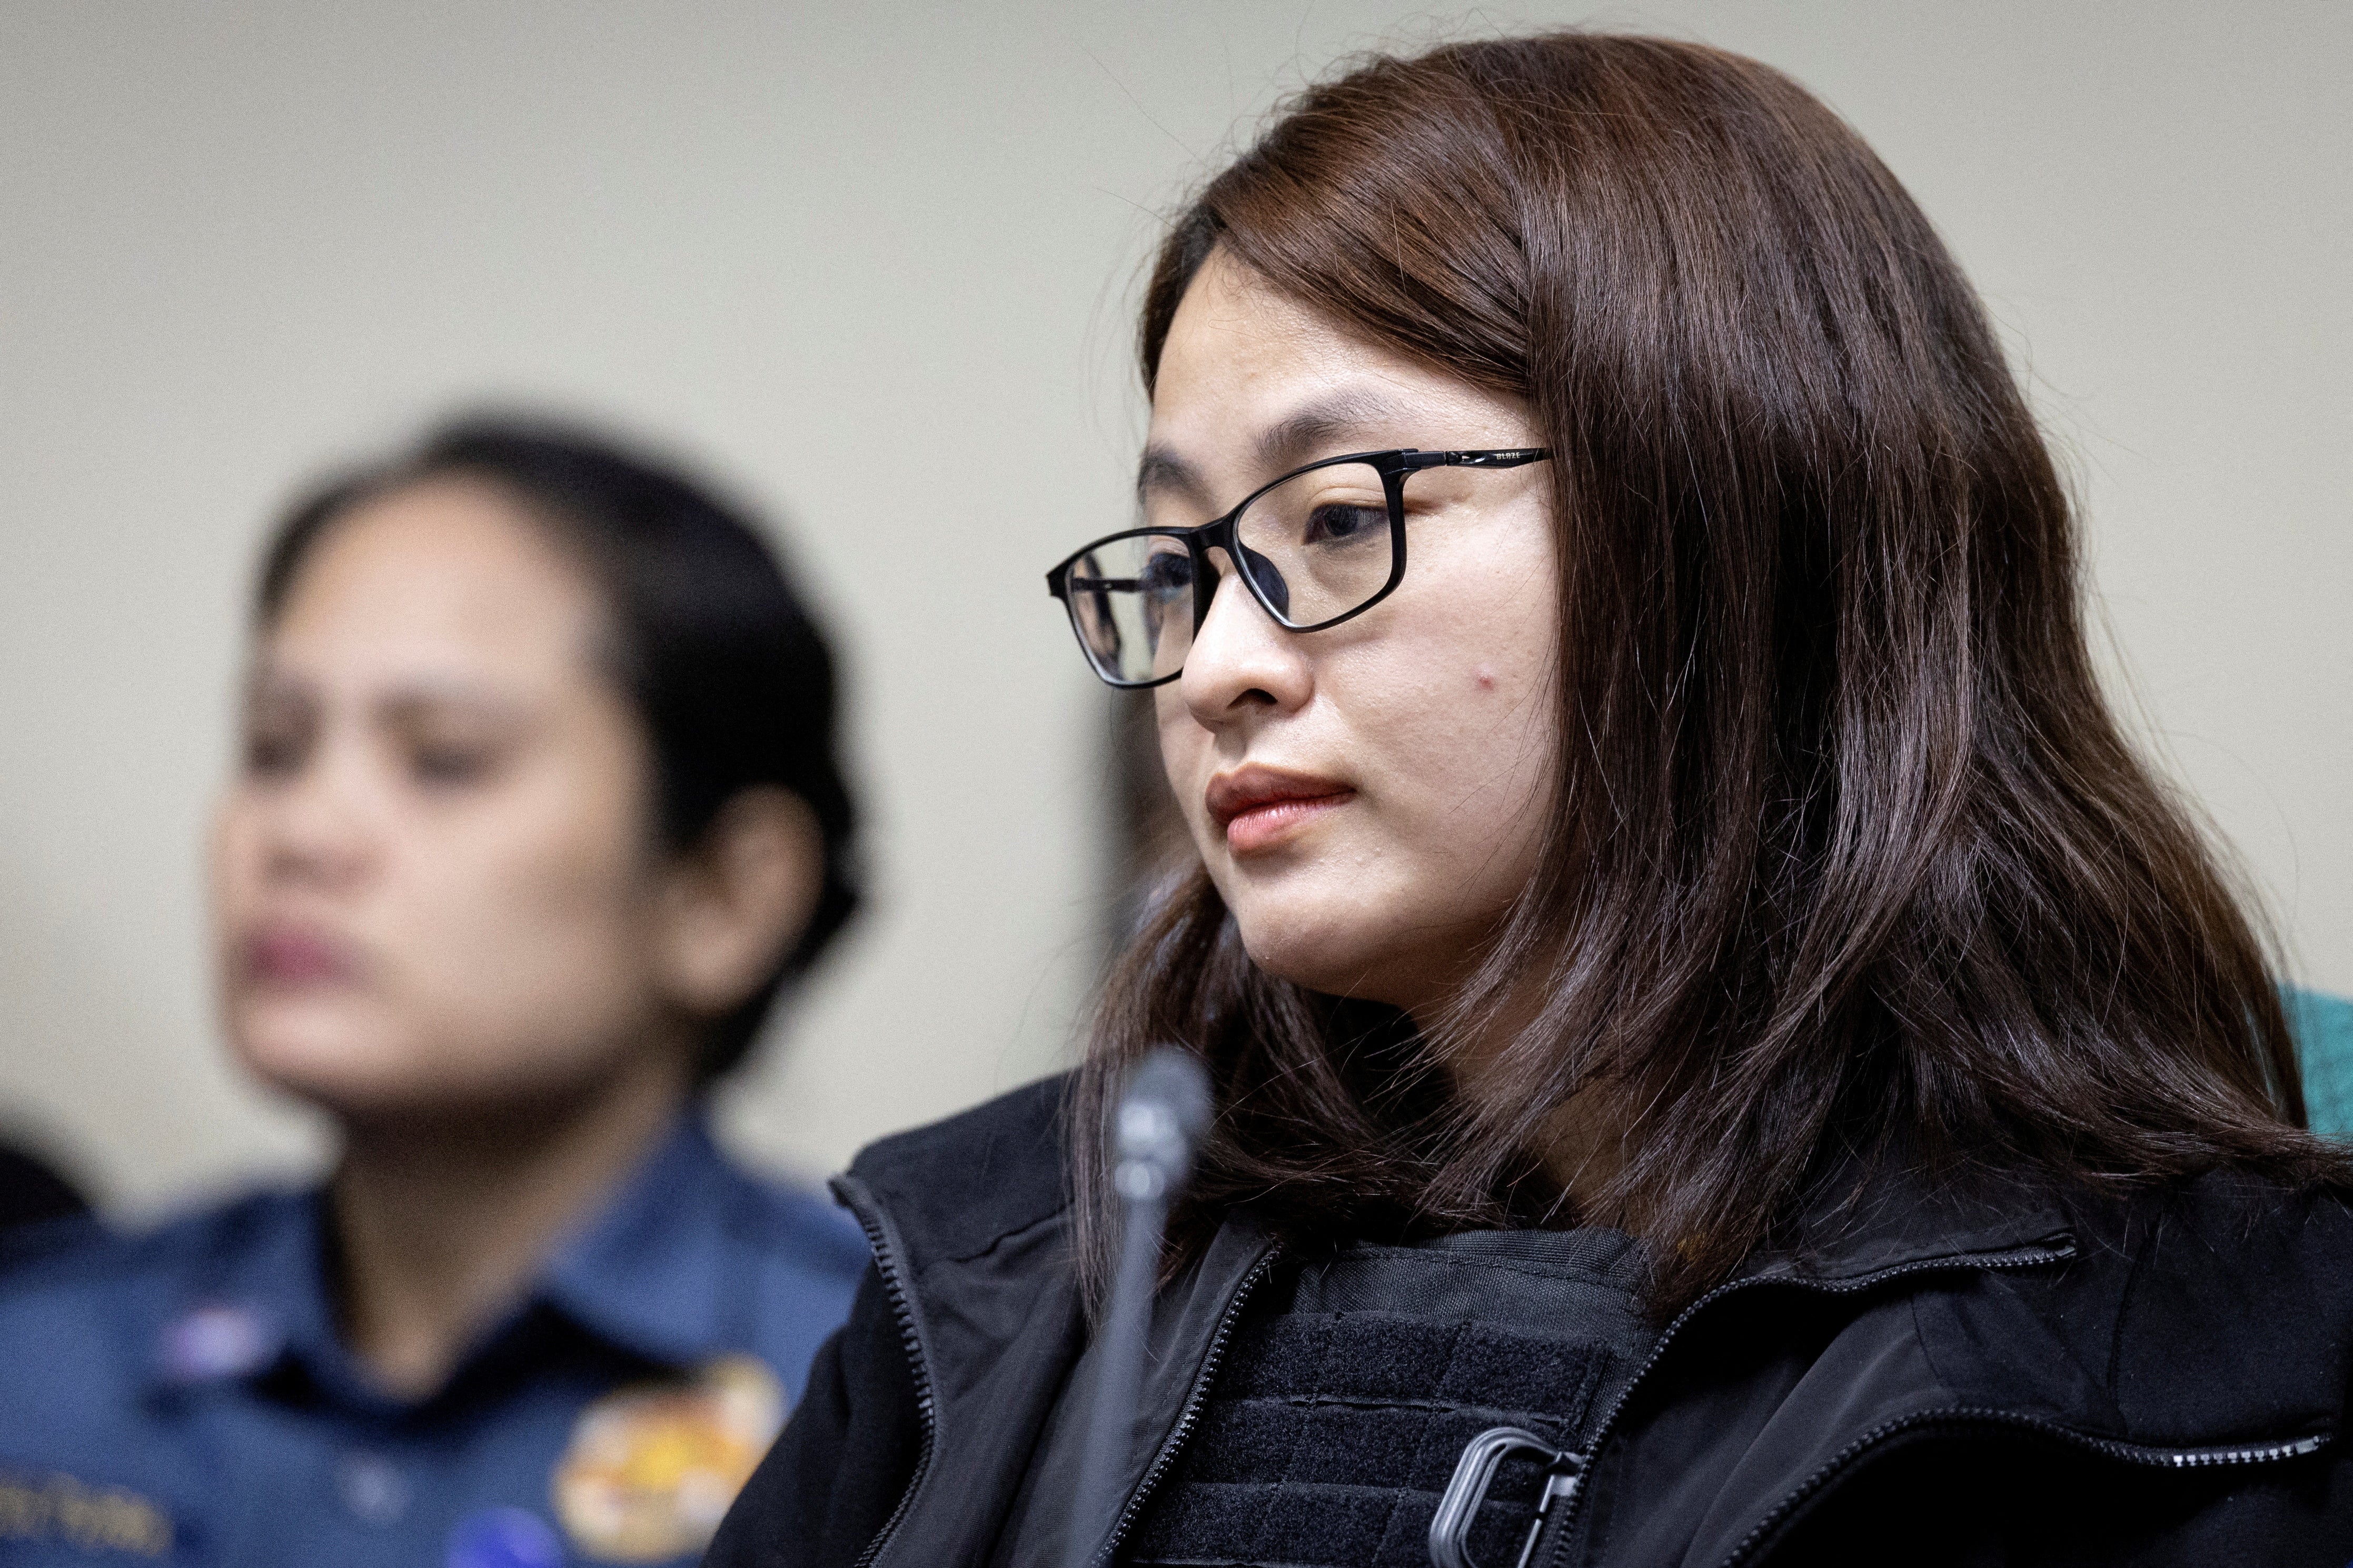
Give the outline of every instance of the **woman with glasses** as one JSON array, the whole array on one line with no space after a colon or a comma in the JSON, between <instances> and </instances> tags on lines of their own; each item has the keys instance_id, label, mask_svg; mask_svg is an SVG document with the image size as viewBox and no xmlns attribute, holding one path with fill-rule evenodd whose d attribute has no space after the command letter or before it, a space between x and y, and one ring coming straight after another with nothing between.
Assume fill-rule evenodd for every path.
<instances>
[{"instance_id":1,"label":"woman with glasses","mask_svg":"<svg viewBox=\"0 0 2353 1568\"><path fill-rule=\"evenodd\" d=\"M1917 207L1848 128L1787 79L1740 58L1664 41L1563 33L1377 59L1302 96L1172 226L1144 303L1140 357L1153 407L1134 516L1049 573L1094 673L1154 704L1166 773L1199 858L1127 949L1080 1072L868 1150L837 1187L878 1239L875 1268L800 1409L713 1545L714 1564L1294 1564L2342 1563L2353 1551L2353 1237L2342 1157L2302 1131L2295 1058L2263 950L2205 845L2121 739L2085 656L2068 498L1975 297ZM1103 1154L1107 1113L1131 1066L1164 1043L1207 1067L1215 1110L1170 1231L1133 1415L1088 1447L1114 1203Z\"/></svg>"}]
</instances>

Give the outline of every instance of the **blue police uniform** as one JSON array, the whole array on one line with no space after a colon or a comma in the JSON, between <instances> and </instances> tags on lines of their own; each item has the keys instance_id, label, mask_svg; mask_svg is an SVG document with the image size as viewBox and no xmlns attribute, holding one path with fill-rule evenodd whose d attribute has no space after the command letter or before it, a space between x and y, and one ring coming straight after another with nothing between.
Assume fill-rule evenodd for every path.
<instances>
[{"instance_id":1,"label":"blue police uniform","mask_svg":"<svg viewBox=\"0 0 2353 1568\"><path fill-rule=\"evenodd\" d=\"M529 1568L603 1562L691 1563L799 1391L817 1347L845 1316L870 1251L856 1224L822 1198L758 1182L732 1168L690 1115L543 1273L530 1295L427 1400L405 1404L373 1390L334 1330L321 1192L266 1192L136 1238L95 1237L19 1260L0 1281L0 1565L132 1563Z\"/></svg>"}]
</instances>

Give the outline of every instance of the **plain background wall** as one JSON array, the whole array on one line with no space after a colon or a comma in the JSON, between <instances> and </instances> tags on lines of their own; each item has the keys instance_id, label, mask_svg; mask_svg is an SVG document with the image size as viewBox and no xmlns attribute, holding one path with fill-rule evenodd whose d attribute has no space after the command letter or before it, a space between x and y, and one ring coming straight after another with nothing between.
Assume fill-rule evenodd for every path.
<instances>
[{"instance_id":1,"label":"plain background wall","mask_svg":"<svg viewBox=\"0 0 2353 1568\"><path fill-rule=\"evenodd\" d=\"M789 1047L728 1095L730 1134L767 1162L819 1172L875 1133L944 1113L1062 1060L1100 958L1109 815L1100 784L1105 711L1040 584L1044 565L1121 521L1141 413L1125 357L1134 274L1161 215L1273 99L1350 49L1540 22L1590 21L1707 39L1787 68L1853 121L1938 222L1987 296L2088 500L2097 590L2147 735L2246 859L2313 980L2353 990L2353 638L2352 5L2316 4L1902 3L1535 5L1451 16L1375 3L1235 0L901 6L761 3L209 4L10 0L0 5L0 1118L34 1131L122 1205L317 1159L318 1130L241 1084L221 1061L208 1005L199 844L227 750L249 559L265 520L306 474L398 438L450 404L512 396L610 416L667 443L771 508L848 645L877 878L872 914L785 1023Z\"/></svg>"}]
</instances>

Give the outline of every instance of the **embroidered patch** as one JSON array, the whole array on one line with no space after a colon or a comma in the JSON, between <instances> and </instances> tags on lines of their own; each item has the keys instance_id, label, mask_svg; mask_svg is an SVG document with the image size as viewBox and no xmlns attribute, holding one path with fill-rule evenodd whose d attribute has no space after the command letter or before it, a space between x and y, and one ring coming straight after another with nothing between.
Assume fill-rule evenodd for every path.
<instances>
[{"instance_id":1,"label":"embroidered patch","mask_svg":"<svg viewBox=\"0 0 2353 1568\"><path fill-rule=\"evenodd\" d=\"M781 1427L786 1401L772 1370L754 1356L722 1357L683 1378L630 1384L596 1401L580 1415L550 1487L556 1513L577 1547L594 1557L614 1563L654 1563L701 1552Z\"/></svg>"},{"instance_id":2,"label":"embroidered patch","mask_svg":"<svg viewBox=\"0 0 2353 1568\"><path fill-rule=\"evenodd\" d=\"M37 1476L0 1470L0 1542L30 1542L63 1544L90 1553L114 1552L146 1558L164 1558L173 1548L174 1530L170 1515L153 1501L124 1488L91 1486L61 1472Z\"/></svg>"}]
</instances>

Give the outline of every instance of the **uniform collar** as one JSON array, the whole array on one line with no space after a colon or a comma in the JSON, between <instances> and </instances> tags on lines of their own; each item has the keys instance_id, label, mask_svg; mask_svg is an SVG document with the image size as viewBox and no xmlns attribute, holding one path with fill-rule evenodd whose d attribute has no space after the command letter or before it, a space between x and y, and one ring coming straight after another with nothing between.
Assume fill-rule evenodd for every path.
<instances>
[{"instance_id":1,"label":"uniform collar","mask_svg":"<svg viewBox=\"0 0 2353 1568\"><path fill-rule=\"evenodd\" d=\"M601 1212L557 1252L542 1277L534 1297L600 1337L651 1361L681 1366L716 1355L742 1338L745 1326L725 1321L726 1302L742 1300L742 1291L730 1289L730 1271L744 1261L744 1242L736 1235L755 1188L718 1152L700 1108L684 1115Z\"/></svg>"},{"instance_id":2,"label":"uniform collar","mask_svg":"<svg viewBox=\"0 0 2353 1568\"><path fill-rule=\"evenodd\" d=\"M551 1310L597 1338L651 1363L681 1367L728 1349L726 1304L741 1298L727 1276L744 1257L747 1201L765 1195L724 1161L697 1110L684 1114L601 1210L558 1249L522 1307L489 1334L459 1369L458 1380L480 1354L512 1344L535 1310ZM151 1367L157 1387L166 1389L255 1375L292 1358L338 1400L363 1405L387 1403L369 1388L340 1339L328 1278L329 1226L324 1189L263 1194L237 1205L218 1222L206 1266L197 1268L156 1328Z\"/></svg>"},{"instance_id":3,"label":"uniform collar","mask_svg":"<svg viewBox=\"0 0 2353 1568\"><path fill-rule=\"evenodd\" d=\"M325 1268L324 1194L322 1190L263 1192L238 1202L206 1224L202 1247L180 1289L165 1301L153 1334L151 1370L155 1388L167 1390L247 1377L267 1371L291 1355L311 1366L343 1370Z\"/></svg>"}]
</instances>

